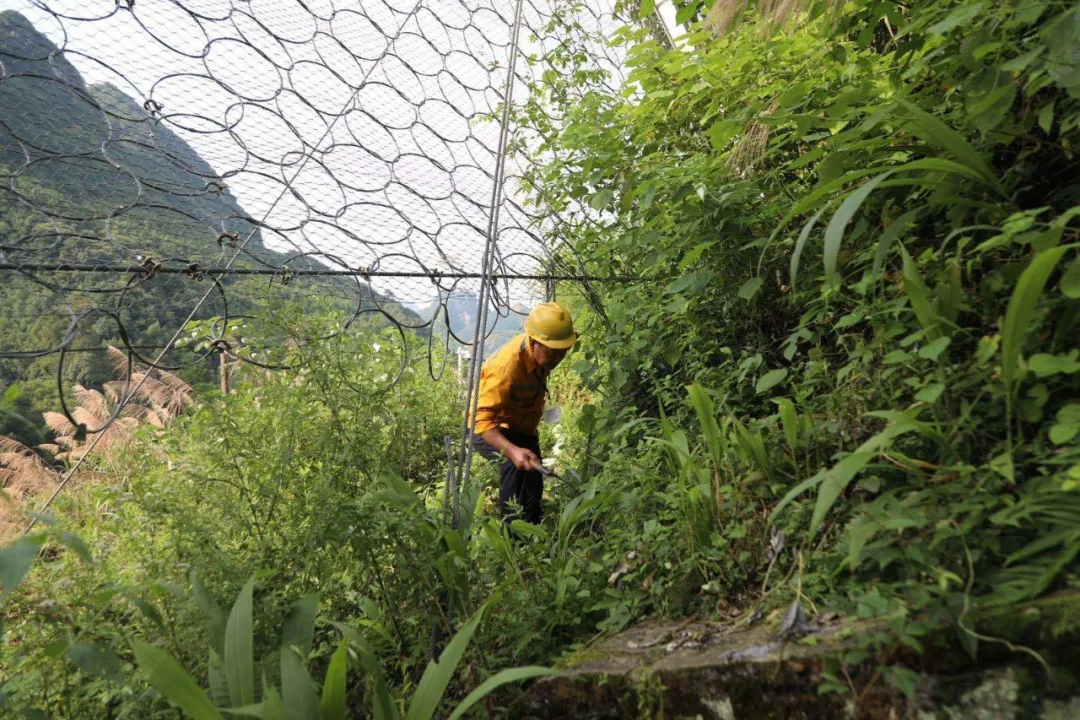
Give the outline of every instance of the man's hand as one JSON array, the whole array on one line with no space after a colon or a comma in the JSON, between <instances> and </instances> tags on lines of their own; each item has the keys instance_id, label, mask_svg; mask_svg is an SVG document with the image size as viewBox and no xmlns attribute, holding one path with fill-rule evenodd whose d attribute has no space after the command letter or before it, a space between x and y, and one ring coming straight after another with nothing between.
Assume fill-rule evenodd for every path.
<instances>
[{"instance_id":1,"label":"man's hand","mask_svg":"<svg viewBox=\"0 0 1080 720\"><path fill-rule=\"evenodd\" d=\"M492 428L481 435L482 439L508 458L518 469L527 471L532 470L542 470L542 463L540 457L531 450L514 445L506 438L498 428Z\"/></svg>"},{"instance_id":2,"label":"man's hand","mask_svg":"<svg viewBox=\"0 0 1080 720\"><path fill-rule=\"evenodd\" d=\"M540 470L542 467L541 459L533 452L526 448L511 445L504 450L507 457L519 470L527 471L532 470Z\"/></svg>"}]
</instances>

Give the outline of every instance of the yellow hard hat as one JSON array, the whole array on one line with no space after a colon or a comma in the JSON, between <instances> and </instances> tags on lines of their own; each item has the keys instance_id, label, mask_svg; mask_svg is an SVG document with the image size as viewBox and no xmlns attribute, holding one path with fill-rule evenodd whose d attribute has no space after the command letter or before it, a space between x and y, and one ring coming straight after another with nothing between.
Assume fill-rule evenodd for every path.
<instances>
[{"instance_id":1,"label":"yellow hard hat","mask_svg":"<svg viewBox=\"0 0 1080 720\"><path fill-rule=\"evenodd\" d=\"M565 308L554 302L547 302L534 307L527 318L525 324L525 332L528 337L552 349L569 349L575 344L577 338L570 313Z\"/></svg>"}]
</instances>

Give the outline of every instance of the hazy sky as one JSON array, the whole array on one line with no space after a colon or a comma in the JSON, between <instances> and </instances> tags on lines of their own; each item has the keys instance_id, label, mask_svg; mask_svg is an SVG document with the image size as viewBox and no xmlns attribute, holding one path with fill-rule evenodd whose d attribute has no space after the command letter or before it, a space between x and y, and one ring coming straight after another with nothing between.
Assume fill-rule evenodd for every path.
<instances>
[{"instance_id":1,"label":"hazy sky","mask_svg":"<svg viewBox=\"0 0 1080 720\"><path fill-rule=\"evenodd\" d=\"M0 8L20 11L66 53L88 83L111 83L141 103L148 100L161 104L163 121L216 169L246 212L275 230L262 233L268 247L285 252L327 252L354 266L375 266L383 270L480 271L498 143L498 124L480 119L497 108L505 81L514 3L504 0L328 0L261 0L137 0L130 10L117 8L113 0L48 0L36 6L23 0L0 0ZM524 198L510 177L500 215L499 250L509 272L534 272L548 239L519 208ZM530 40L532 33L542 34L548 0L525 0L522 45L527 54L552 46L556 39ZM415 304L436 296L431 281L377 281L377 286ZM611 35L610 0L594 0L583 24L598 37ZM529 300L538 290L530 283L516 283L510 292L516 299ZM613 70L618 61L610 49L596 46ZM518 81L514 98L520 102L526 88ZM535 70L518 60L519 76Z\"/></svg>"}]
</instances>

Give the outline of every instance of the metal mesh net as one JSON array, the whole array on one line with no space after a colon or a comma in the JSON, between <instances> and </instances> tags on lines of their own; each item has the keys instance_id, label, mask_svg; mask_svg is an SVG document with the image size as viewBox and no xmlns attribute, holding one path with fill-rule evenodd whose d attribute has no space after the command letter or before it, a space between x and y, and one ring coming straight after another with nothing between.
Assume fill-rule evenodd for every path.
<instances>
[{"instance_id":1,"label":"metal mesh net","mask_svg":"<svg viewBox=\"0 0 1080 720\"><path fill-rule=\"evenodd\" d=\"M69 353L119 346L137 359L174 366L204 358L173 348L186 321L242 315L280 303L316 301L340 314L342 329L364 316L467 343L473 339L484 251L491 234L492 268L485 335L521 328L520 312L549 291L553 278L587 276L584 267L566 265L557 221L534 210L523 178L535 137L500 120L507 91L520 103L548 68L544 60L553 49L571 42L602 70L591 83L618 87L622 62L607 39L620 23L609 1L526 0L519 5L491 0L52 0L0 0L0 328L0 381L42 373L26 365L61 362Z\"/></svg>"}]
</instances>

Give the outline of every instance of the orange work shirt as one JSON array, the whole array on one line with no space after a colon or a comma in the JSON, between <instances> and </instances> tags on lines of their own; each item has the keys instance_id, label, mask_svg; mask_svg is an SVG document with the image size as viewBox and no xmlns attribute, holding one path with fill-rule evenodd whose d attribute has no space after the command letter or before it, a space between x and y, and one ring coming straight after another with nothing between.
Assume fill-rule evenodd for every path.
<instances>
[{"instance_id":1,"label":"orange work shirt","mask_svg":"<svg viewBox=\"0 0 1080 720\"><path fill-rule=\"evenodd\" d=\"M496 427L535 436L544 409L546 388L546 381L526 342L526 335L522 334L514 338L484 362L481 372L478 403L473 431L478 436Z\"/></svg>"}]
</instances>

